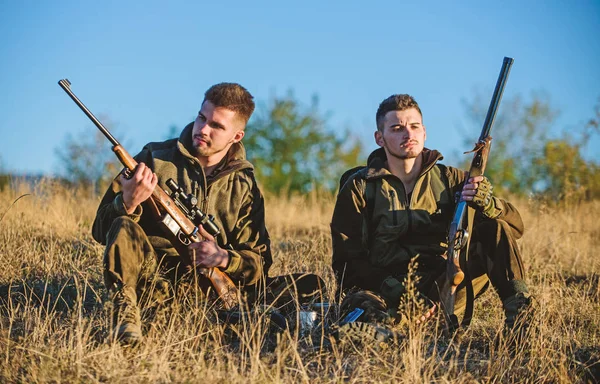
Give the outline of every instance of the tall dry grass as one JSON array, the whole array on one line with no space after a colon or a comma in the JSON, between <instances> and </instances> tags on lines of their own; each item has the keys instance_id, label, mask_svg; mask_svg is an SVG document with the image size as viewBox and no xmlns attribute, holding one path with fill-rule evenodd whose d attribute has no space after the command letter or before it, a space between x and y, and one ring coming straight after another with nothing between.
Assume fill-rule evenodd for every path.
<instances>
[{"instance_id":1,"label":"tall dry grass","mask_svg":"<svg viewBox=\"0 0 600 384\"><path fill-rule=\"evenodd\" d=\"M542 206L536 202L518 202L528 229L521 243L537 310L528 343L511 353L506 345L494 342L504 321L498 298L489 291L476 302L476 316L471 327L459 343L451 343L439 333L435 320L423 326L412 324L404 332L408 337L404 343L387 345L339 343L321 349L318 336L304 337L296 331L285 332L273 339L263 314L255 313L236 327L217 326L209 302L193 292L157 312L152 322L145 324L145 342L137 348L122 347L110 340L110 316L103 304L106 294L102 281L102 248L91 239L90 229L99 198L46 181L32 186L23 185L0 192L0 382L323 382L592 382L600 379L600 260L596 251L600 243L600 206L598 202L559 207ZM321 275L331 290L334 284L330 268L329 223L334 202L334 196L312 194L285 199L267 197L268 226L272 239L275 263L270 274L275 275L297 272L309 272Z\"/></svg>"}]
</instances>

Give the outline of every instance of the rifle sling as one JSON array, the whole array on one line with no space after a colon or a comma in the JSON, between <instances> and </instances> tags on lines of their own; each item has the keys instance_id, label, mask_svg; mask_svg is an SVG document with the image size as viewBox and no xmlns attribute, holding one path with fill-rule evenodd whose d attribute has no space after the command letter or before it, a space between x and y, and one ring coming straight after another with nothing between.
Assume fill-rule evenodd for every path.
<instances>
[{"instance_id":1,"label":"rifle sling","mask_svg":"<svg viewBox=\"0 0 600 384\"><path fill-rule=\"evenodd\" d=\"M153 197L151 197L146 201L148 201L148 205L152 213L156 220L160 220L161 216L161 214L160 210Z\"/></svg>"},{"instance_id":2,"label":"rifle sling","mask_svg":"<svg viewBox=\"0 0 600 384\"><path fill-rule=\"evenodd\" d=\"M460 259L461 268L465 274L464 281L466 292L466 305L464 315L459 327L466 329L469 327L473 316L474 308L474 292L468 266L469 254L468 256L475 212L475 208L467 207L467 231L469 234L465 248L466 248L465 252L461 252L461 261Z\"/></svg>"}]
</instances>

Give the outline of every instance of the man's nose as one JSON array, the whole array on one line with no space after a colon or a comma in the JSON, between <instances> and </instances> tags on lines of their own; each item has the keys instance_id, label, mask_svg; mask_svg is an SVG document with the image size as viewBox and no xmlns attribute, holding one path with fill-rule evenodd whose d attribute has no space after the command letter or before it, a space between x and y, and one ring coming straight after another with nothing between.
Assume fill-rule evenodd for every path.
<instances>
[{"instance_id":1,"label":"man's nose","mask_svg":"<svg viewBox=\"0 0 600 384\"><path fill-rule=\"evenodd\" d=\"M199 121L198 124L198 128L200 133L206 134L209 132L210 128L206 121Z\"/></svg>"},{"instance_id":2,"label":"man's nose","mask_svg":"<svg viewBox=\"0 0 600 384\"><path fill-rule=\"evenodd\" d=\"M411 129L407 129L407 134L410 139L413 139L417 137L417 132L415 130Z\"/></svg>"}]
</instances>

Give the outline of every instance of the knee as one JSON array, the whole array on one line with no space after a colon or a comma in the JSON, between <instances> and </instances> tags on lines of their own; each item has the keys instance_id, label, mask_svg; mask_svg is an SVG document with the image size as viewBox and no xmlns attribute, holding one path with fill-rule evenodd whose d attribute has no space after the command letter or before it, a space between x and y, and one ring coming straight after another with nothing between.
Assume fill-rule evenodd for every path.
<instances>
[{"instance_id":1,"label":"knee","mask_svg":"<svg viewBox=\"0 0 600 384\"><path fill-rule=\"evenodd\" d=\"M474 238L478 238L485 241L490 240L499 239L506 236L510 236L511 232L511 228L509 224L505 221L500 219L488 219L479 223L474 227L473 232Z\"/></svg>"},{"instance_id":2,"label":"knee","mask_svg":"<svg viewBox=\"0 0 600 384\"><path fill-rule=\"evenodd\" d=\"M495 222L498 229L499 230L507 232L509 231L511 227L508 223L507 221L499 219L494 219L493 222Z\"/></svg>"},{"instance_id":3,"label":"knee","mask_svg":"<svg viewBox=\"0 0 600 384\"><path fill-rule=\"evenodd\" d=\"M107 236L108 243L114 243L117 238L125 236L125 237L133 239L144 233L143 229L133 220L127 216L119 216L113 220L109 229Z\"/></svg>"},{"instance_id":4,"label":"knee","mask_svg":"<svg viewBox=\"0 0 600 384\"><path fill-rule=\"evenodd\" d=\"M521 235L507 222L503 220L494 220L496 223L495 231L497 240L500 241L500 239L505 239L511 242L513 242L520 238Z\"/></svg>"},{"instance_id":5,"label":"knee","mask_svg":"<svg viewBox=\"0 0 600 384\"><path fill-rule=\"evenodd\" d=\"M137 223L135 223L135 221L128 216L119 216L113 220L111 227L118 226L134 225L133 224L137 225Z\"/></svg>"},{"instance_id":6,"label":"knee","mask_svg":"<svg viewBox=\"0 0 600 384\"><path fill-rule=\"evenodd\" d=\"M115 229L139 227L139 226L134 220L127 216L120 216L116 218L115 218L112 223L110 229L111 230Z\"/></svg>"}]
</instances>

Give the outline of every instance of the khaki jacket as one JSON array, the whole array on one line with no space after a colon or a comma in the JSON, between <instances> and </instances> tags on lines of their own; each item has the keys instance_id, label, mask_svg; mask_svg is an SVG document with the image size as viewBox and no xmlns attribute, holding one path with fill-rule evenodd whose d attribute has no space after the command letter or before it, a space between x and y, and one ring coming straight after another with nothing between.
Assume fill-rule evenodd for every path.
<instances>
[{"instance_id":1,"label":"khaki jacket","mask_svg":"<svg viewBox=\"0 0 600 384\"><path fill-rule=\"evenodd\" d=\"M255 284L263 273L266 277L272 262L269 236L265 224L264 200L254 177L252 164L246 160L244 146L240 143L233 144L228 153L211 178L207 178L201 166L195 157L191 155L193 122L184 128L179 138L147 144L135 158L150 167L158 176L158 185L166 191L171 192L165 182L171 177L187 193L192 193L197 197L199 210L215 217L215 223L221 231L216 240L221 247L231 243L234 250L229 251L230 262L225 272L235 281L245 284ZM93 238L102 244L106 244L107 234L114 218L126 214L123 204L120 184L117 177L105 194L99 206L92 230ZM130 217L142 227L158 255L178 256L177 252L158 224L147 202L141 205Z\"/></svg>"},{"instance_id":2,"label":"khaki jacket","mask_svg":"<svg viewBox=\"0 0 600 384\"><path fill-rule=\"evenodd\" d=\"M437 163L443 158L439 151L424 149L422 168L411 195L407 196L402 182L385 168L386 156L384 150L380 148L369 155L368 166L351 175L338 194L331 225L333 252L333 267L341 288L357 287L380 292L382 282L389 277L397 277L407 273L409 261L418 257L419 271L429 271L436 273L443 269L443 255L447 248L447 232L454 213L456 193L461 190L465 177L464 171ZM508 222L516 238L521 238L524 228L519 212L510 203L495 197L496 219ZM490 220L478 214L476 220ZM373 196L367 197L367 190L371 190ZM373 183L369 189L367 183Z\"/></svg>"}]
</instances>

